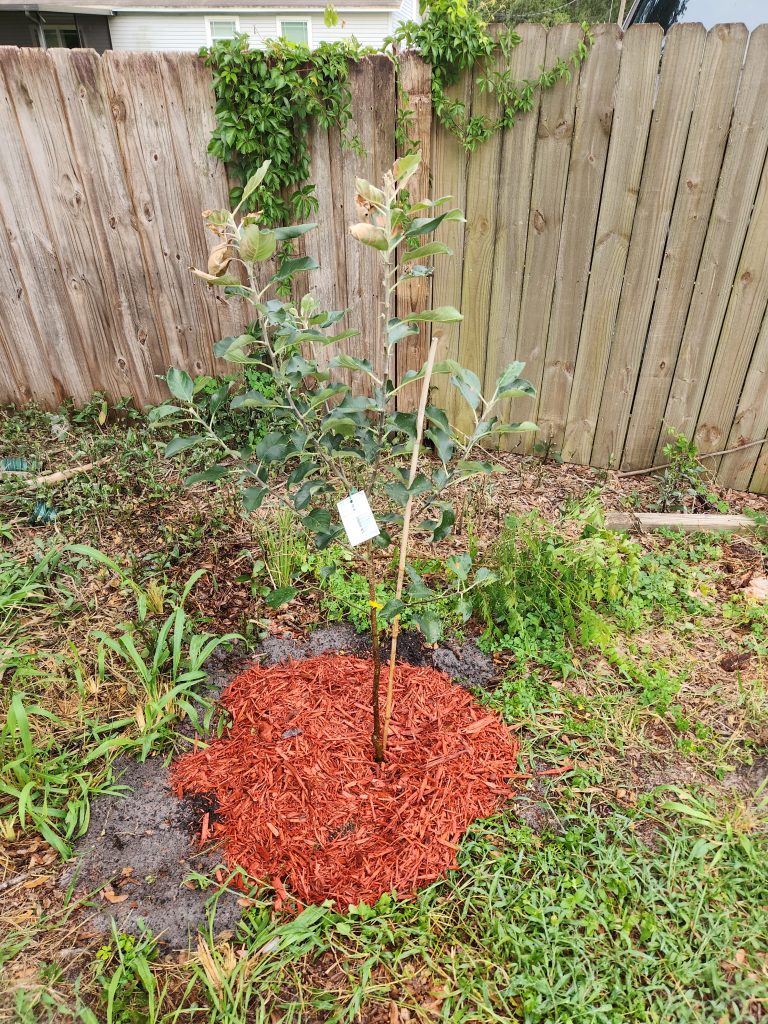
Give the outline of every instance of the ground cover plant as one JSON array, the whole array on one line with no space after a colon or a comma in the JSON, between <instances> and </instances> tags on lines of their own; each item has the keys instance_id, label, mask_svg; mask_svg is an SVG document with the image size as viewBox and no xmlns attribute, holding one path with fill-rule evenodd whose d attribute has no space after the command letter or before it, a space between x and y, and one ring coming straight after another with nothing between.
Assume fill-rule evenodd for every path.
<instances>
[{"instance_id":1,"label":"ground cover plant","mask_svg":"<svg viewBox=\"0 0 768 1024\"><path fill-rule=\"evenodd\" d=\"M519 729L521 771L532 776L510 808L471 829L456 854L460 869L407 902L391 898L341 911L318 905L287 919L274 913L272 893L252 895L237 932L215 937L205 929L181 962L154 935L95 934L90 904L109 909L109 894L76 895L56 885L64 864L36 821L3 798L0 903L3 1019L11 1021L199 1020L482 1021L759 1021L767 998L765 904L767 717L765 678L768 632L765 606L743 596L750 578L764 573L768 552L762 538L661 535L622 538L603 531L599 514L627 504L648 508L658 499L658 483L594 471L503 455L506 473L461 485L456 537L414 552L422 575L437 592L448 556L470 545L478 562L495 567L496 544L537 555L547 573L512 605L528 630L508 633L497 612L492 632L480 603L463 631L493 650L499 683L481 698ZM10 474L0 480L3 594L27 593L3 626L2 717L6 730L14 692L46 713L29 717L38 770L46 774L50 760L81 807L107 779L108 755L80 764L106 734L125 739L141 754L137 704L147 699L138 670L94 636L120 637L127 622L143 648L139 589L154 633L160 630L196 569L208 567L183 602L194 634L299 635L319 621L327 551L288 558L297 594L280 609L267 605L261 534L268 515L246 516L235 490L182 484L186 474L205 468L192 448L170 463L160 450L171 435L97 399L86 411L9 411L0 418L3 457L27 458L41 471L73 468L111 454L109 464L55 486L28 488ZM576 635L558 627L558 605L546 574L564 573ZM590 556L599 567L617 557L617 595L583 585L593 575ZM764 500L716 490L731 509L765 511ZM102 550L121 570L120 575L91 556L57 553L70 544ZM36 499L60 509L54 523L28 523ZM184 721L175 707L167 724L168 742ZM205 881L214 901L219 888L213 876Z\"/></svg>"}]
</instances>

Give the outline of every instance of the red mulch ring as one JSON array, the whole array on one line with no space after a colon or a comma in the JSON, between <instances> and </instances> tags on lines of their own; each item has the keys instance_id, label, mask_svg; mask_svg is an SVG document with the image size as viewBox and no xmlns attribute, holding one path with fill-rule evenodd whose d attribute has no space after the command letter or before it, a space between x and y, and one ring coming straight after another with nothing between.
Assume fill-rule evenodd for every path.
<instances>
[{"instance_id":1,"label":"red mulch ring","mask_svg":"<svg viewBox=\"0 0 768 1024\"><path fill-rule=\"evenodd\" d=\"M301 905L332 899L340 909L361 902L374 903L383 892L394 890L403 898L456 866L457 842L475 819L490 815L510 798L510 781L519 776L517 765L518 743L502 721L438 671L401 664L395 673L395 703L386 764L377 768L372 759L371 728L372 662L345 655L327 655L266 668L252 667L233 680L221 698L233 719L227 735L178 759L171 772L176 794L213 793L218 801L218 820L212 827L213 836L221 839L227 865L242 867L253 880L271 881L281 905L289 890Z\"/></svg>"}]
</instances>

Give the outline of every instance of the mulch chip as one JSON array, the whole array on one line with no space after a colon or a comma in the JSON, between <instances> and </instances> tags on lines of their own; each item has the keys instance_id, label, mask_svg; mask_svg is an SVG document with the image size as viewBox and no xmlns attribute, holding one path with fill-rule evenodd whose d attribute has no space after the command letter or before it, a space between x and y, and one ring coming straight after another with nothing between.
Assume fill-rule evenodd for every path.
<instances>
[{"instance_id":1,"label":"mulch chip","mask_svg":"<svg viewBox=\"0 0 768 1024\"><path fill-rule=\"evenodd\" d=\"M221 698L233 719L226 736L180 758L172 767L172 782L177 795L200 793L216 796L218 819L208 829L220 841L229 868L243 868L252 880L267 882L276 890L278 907L291 896L298 906L332 899L340 909L361 902L374 903L383 892L394 891L404 898L455 866L459 839L475 819L490 815L509 799L517 770L518 743L502 720L435 669L400 664L395 672L395 706L386 765L376 766L372 760L371 729L372 662L345 655L327 655L266 667L251 667L233 680ZM382 672L382 692L386 684L386 666Z\"/></svg>"}]
</instances>

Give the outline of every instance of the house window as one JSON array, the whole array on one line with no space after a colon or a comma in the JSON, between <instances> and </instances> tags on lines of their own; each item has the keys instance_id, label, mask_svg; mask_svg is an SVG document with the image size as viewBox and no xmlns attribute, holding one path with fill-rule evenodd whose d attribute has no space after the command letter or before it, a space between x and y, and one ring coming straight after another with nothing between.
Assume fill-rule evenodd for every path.
<instances>
[{"instance_id":1,"label":"house window","mask_svg":"<svg viewBox=\"0 0 768 1024\"><path fill-rule=\"evenodd\" d=\"M212 44L220 40L232 39L239 33L239 18L231 18L207 18L206 20L209 43Z\"/></svg>"},{"instance_id":2,"label":"house window","mask_svg":"<svg viewBox=\"0 0 768 1024\"><path fill-rule=\"evenodd\" d=\"M51 19L43 18L40 27L40 40L41 46L47 49L60 47L69 48L77 48L81 45L74 17L63 16Z\"/></svg>"},{"instance_id":3,"label":"house window","mask_svg":"<svg viewBox=\"0 0 768 1024\"><path fill-rule=\"evenodd\" d=\"M303 45L309 47L310 45L310 27L308 19L278 19L278 33L281 38L289 42Z\"/></svg>"}]
</instances>

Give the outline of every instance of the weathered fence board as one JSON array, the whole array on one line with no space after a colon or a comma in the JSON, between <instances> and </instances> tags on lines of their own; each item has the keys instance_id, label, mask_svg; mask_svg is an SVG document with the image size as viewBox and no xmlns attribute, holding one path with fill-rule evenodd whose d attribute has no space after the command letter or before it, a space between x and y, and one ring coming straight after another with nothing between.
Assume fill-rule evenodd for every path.
<instances>
[{"instance_id":1,"label":"weathered fence board","mask_svg":"<svg viewBox=\"0 0 768 1024\"><path fill-rule=\"evenodd\" d=\"M591 59L581 71L577 101L575 128L557 267L552 311L550 319L542 384L531 418L539 425L538 440L545 450L560 449L565 428L583 313L614 112L615 88L621 53L618 26L606 25L598 29Z\"/></svg>"},{"instance_id":2,"label":"weathered fence board","mask_svg":"<svg viewBox=\"0 0 768 1024\"><path fill-rule=\"evenodd\" d=\"M436 325L440 358L456 358L490 386L511 358L523 359L539 394L534 401L516 399L504 413L538 422L538 435L504 440L517 451L553 450L574 461L635 468L658 460L670 428L693 437L704 452L749 445L711 462L727 485L768 492L768 444L754 445L768 434L768 24L747 35L743 27L681 25L670 31L662 48L659 29L640 25L622 36L616 26L597 26L593 52L569 80L535 96L532 110L471 154L431 114L429 69L414 55L402 55L400 92L386 57L368 57L351 68L352 125L366 153L343 146L338 131L313 128L309 136L320 229L300 241L321 265L305 282L329 308L350 308L345 324L362 331L344 347L381 365L381 285L377 256L351 240L356 175L375 180L404 148L396 143L397 111L412 110L411 134L421 140L425 166L412 191L451 196L468 221L444 224L438 235L456 255L436 258L433 278L419 278L399 290L397 312L449 304L462 308L463 324ZM212 238L204 230L200 210L225 205L229 186L225 169L206 153L214 113L210 73L195 55L0 49L0 390L2 402L86 400L94 389L153 403L165 393L158 376L174 363L194 373L214 372L213 343L243 326L247 310L189 276L189 266L204 265ZM521 26L521 45L496 64L522 80L573 49L579 33L575 26ZM468 73L450 91L472 113L495 113L497 100ZM396 375L420 366L431 338L427 327L396 351ZM454 422L467 429L472 420L444 377L434 383Z\"/></svg>"},{"instance_id":3,"label":"weathered fence board","mask_svg":"<svg viewBox=\"0 0 768 1024\"><path fill-rule=\"evenodd\" d=\"M661 426L663 413L670 390L718 180L746 44L746 31L743 25L716 26L708 33L699 85L669 233L666 243L658 288L624 455L624 463L631 469L653 462Z\"/></svg>"},{"instance_id":4,"label":"weathered fence board","mask_svg":"<svg viewBox=\"0 0 768 1024\"><path fill-rule=\"evenodd\" d=\"M591 457L608 466L622 445L628 424L645 342L652 313L658 270L661 265L694 103L706 33L702 25L678 24L673 27L666 40L665 55L651 126L619 306Z\"/></svg>"}]
</instances>

